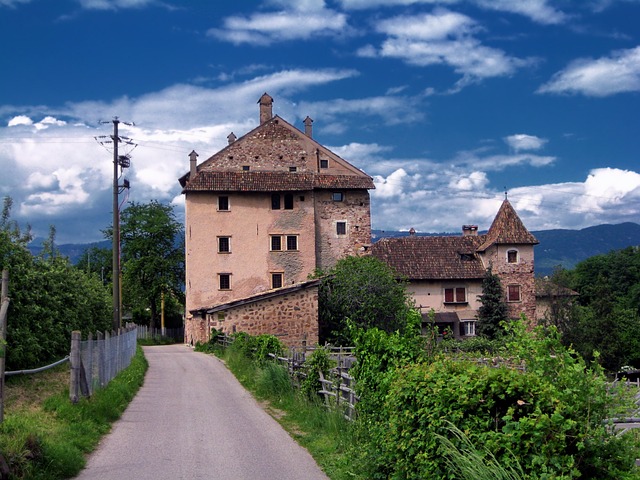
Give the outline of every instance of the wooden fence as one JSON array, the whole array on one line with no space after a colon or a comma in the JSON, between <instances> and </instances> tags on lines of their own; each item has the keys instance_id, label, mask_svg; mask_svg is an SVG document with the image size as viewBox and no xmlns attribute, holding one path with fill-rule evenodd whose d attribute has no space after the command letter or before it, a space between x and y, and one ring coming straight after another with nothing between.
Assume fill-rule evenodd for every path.
<instances>
[{"instance_id":1,"label":"wooden fence","mask_svg":"<svg viewBox=\"0 0 640 480\"><path fill-rule=\"evenodd\" d=\"M128 323L125 328L121 328L118 332L97 332L95 339L91 333L85 341L81 341L81 332L77 331L72 332L70 360L71 366L69 395L72 403L77 403L81 397L90 397L94 391L107 385L120 371L129 366L131 360L135 354L137 342L137 325Z\"/></svg>"},{"instance_id":2,"label":"wooden fence","mask_svg":"<svg viewBox=\"0 0 640 480\"><path fill-rule=\"evenodd\" d=\"M4 419L4 395L5 387L4 383L5 375L6 335L8 310L9 303L8 288L8 283L9 279L8 270L2 270L2 278L0 290L0 372L0 423L2 423Z\"/></svg>"},{"instance_id":3,"label":"wooden fence","mask_svg":"<svg viewBox=\"0 0 640 480\"><path fill-rule=\"evenodd\" d=\"M358 400L355 390L355 379L347 373L355 362L354 347L314 347L304 346L297 348L290 348L286 356L269 353L269 357L286 368L294 386L299 388L301 380L307 376L305 365L306 358L317 348L328 348L329 358L336 362L336 366L329 372L327 377L320 371L321 390L317 391L324 397L324 402L327 407L341 411L348 420L353 420L355 416L355 406ZM224 348L229 347L233 342L233 337L225 335L219 335L216 342Z\"/></svg>"}]
</instances>

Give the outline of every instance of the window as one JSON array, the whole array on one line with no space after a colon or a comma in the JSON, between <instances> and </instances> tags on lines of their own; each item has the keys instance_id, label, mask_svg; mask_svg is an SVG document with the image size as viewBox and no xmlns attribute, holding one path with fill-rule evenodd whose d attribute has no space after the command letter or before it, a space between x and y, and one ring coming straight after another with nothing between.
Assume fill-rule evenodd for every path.
<instances>
[{"instance_id":1,"label":"window","mask_svg":"<svg viewBox=\"0 0 640 480\"><path fill-rule=\"evenodd\" d=\"M521 300L521 296L520 285L508 285L507 288L507 301L510 302L520 302Z\"/></svg>"},{"instance_id":2,"label":"window","mask_svg":"<svg viewBox=\"0 0 640 480\"><path fill-rule=\"evenodd\" d=\"M242 168L243 171L250 171L250 166L248 165L243 165Z\"/></svg>"},{"instance_id":3,"label":"window","mask_svg":"<svg viewBox=\"0 0 640 480\"><path fill-rule=\"evenodd\" d=\"M230 237L217 237L218 239L218 253L229 253L231 252L230 243Z\"/></svg>"},{"instance_id":4,"label":"window","mask_svg":"<svg viewBox=\"0 0 640 480\"><path fill-rule=\"evenodd\" d=\"M289 172L293 172L292 173L297 171L297 167L295 166L290 166L289 168Z\"/></svg>"},{"instance_id":5,"label":"window","mask_svg":"<svg viewBox=\"0 0 640 480\"><path fill-rule=\"evenodd\" d=\"M346 235L346 222L341 221L336 223L336 231L337 235Z\"/></svg>"},{"instance_id":6,"label":"window","mask_svg":"<svg viewBox=\"0 0 640 480\"><path fill-rule=\"evenodd\" d=\"M290 210L293 209L293 205L294 203L293 198L293 194L285 194L284 197L284 209Z\"/></svg>"},{"instance_id":7,"label":"window","mask_svg":"<svg viewBox=\"0 0 640 480\"><path fill-rule=\"evenodd\" d=\"M298 235L285 235L287 236L280 235L270 235L270 240L271 245L270 251L282 251L286 247L286 251L294 251L298 250Z\"/></svg>"},{"instance_id":8,"label":"window","mask_svg":"<svg viewBox=\"0 0 640 480\"><path fill-rule=\"evenodd\" d=\"M223 322L225 319L225 313L223 312L221 312L217 314L217 318L218 322Z\"/></svg>"},{"instance_id":9,"label":"window","mask_svg":"<svg viewBox=\"0 0 640 480\"><path fill-rule=\"evenodd\" d=\"M280 194L275 193L271 195L271 203L272 207L270 207L274 210L276 210L280 209Z\"/></svg>"},{"instance_id":10,"label":"window","mask_svg":"<svg viewBox=\"0 0 640 480\"><path fill-rule=\"evenodd\" d=\"M282 237L279 235L275 235L271 236L271 250L274 251L281 251L282 249Z\"/></svg>"},{"instance_id":11,"label":"window","mask_svg":"<svg viewBox=\"0 0 640 480\"><path fill-rule=\"evenodd\" d=\"M444 303L466 303L466 289L463 287L458 287L454 288L444 288L445 298Z\"/></svg>"},{"instance_id":12,"label":"window","mask_svg":"<svg viewBox=\"0 0 640 480\"><path fill-rule=\"evenodd\" d=\"M320 168L324 169L328 168L329 164L329 161L326 159L321 159L320 162Z\"/></svg>"},{"instance_id":13,"label":"window","mask_svg":"<svg viewBox=\"0 0 640 480\"><path fill-rule=\"evenodd\" d=\"M460 323L460 334L463 336L475 336L475 326L476 322L474 321L464 321Z\"/></svg>"},{"instance_id":14,"label":"window","mask_svg":"<svg viewBox=\"0 0 640 480\"><path fill-rule=\"evenodd\" d=\"M230 290L230 280L231 274L227 273L220 273L219 275L218 273L219 285L219 290Z\"/></svg>"},{"instance_id":15,"label":"window","mask_svg":"<svg viewBox=\"0 0 640 480\"><path fill-rule=\"evenodd\" d=\"M298 241L297 243L298 237L295 235L287 235L286 238L286 242L287 250L298 250Z\"/></svg>"},{"instance_id":16,"label":"window","mask_svg":"<svg viewBox=\"0 0 640 480\"><path fill-rule=\"evenodd\" d=\"M332 195L332 200L338 202L342 202L344 198L343 193L341 192L333 192Z\"/></svg>"},{"instance_id":17,"label":"window","mask_svg":"<svg viewBox=\"0 0 640 480\"><path fill-rule=\"evenodd\" d=\"M271 276L271 286L273 289L277 288L281 288L283 285L283 273L272 273Z\"/></svg>"},{"instance_id":18,"label":"window","mask_svg":"<svg viewBox=\"0 0 640 480\"><path fill-rule=\"evenodd\" d=\"M518 262L518 251L516 250L509 250L507 253L507 262L511 264L519 263Z\"/></svg>"},{"instance_id":19,"label":"window","mask_svg":"<svg viewBox=\"0 0 640 480\"><path fill-rule=\"evenodd\" d=\"M229 209L229 197L227 196L219 196L218 199L218 210L221 211L228 211Z\"/></svg>"}]
</instances>

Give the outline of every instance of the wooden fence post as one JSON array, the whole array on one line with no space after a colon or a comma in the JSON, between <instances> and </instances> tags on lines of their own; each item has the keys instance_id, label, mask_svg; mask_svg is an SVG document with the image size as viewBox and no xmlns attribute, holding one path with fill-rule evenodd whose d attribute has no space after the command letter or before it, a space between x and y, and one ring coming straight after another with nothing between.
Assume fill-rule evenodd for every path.
<instances>
[{"instance_id":1,"label":"wooden fence post","mask_svg":"<svg viewBox=\"0 0 640 480\"><path fill-rule=\"evenodd\" d=\"M70 361L71 365L70 372L70 389L69 393L71 402L74 404L78 402L79 398L80 381L81 357L80 351L81 331L72 331L71 344Z\"/></svg>"},{"instance_id":2,"label":"wooden fence post","mask_svg":"<svg viewBox=\"0 0 640 480\"><path fill-rule=\"evenodd\" d=\"M2 278L0 298L0 423L2 423L4 418L4 387L6 348L6 337L7 321L9 301L8 292L8 281L9 277L8 270L2 270Z\"/></svg>"},{"instance_id":3,"label":"wooden fence post","mask_svg":"<svg viewBox=\"0 0 640 480\"><path fill-rule=\"evenodd\" d=\"M105 338L103 333L98 331L96 336L98 347L97 361L98 363L98 383L101 389L107 384L106 379L105 352Z\"/></svg>"}]
</instances>

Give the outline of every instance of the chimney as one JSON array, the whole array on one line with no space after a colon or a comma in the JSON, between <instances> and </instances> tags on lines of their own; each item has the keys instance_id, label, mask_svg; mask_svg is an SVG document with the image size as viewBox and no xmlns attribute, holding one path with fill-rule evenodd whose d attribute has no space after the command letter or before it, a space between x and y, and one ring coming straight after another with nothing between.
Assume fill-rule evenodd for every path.
<instances>
[{"instance_id":1,"label":"chimney","mask_svg":"<svg viewBox=\"0 0 640 480\"><path fill-rule=\"evenodd\" d=\"M189 155L190 161L190 180L193 180L197 172L196 163L198 155L193 149L192 151Z\"/></svg>"},{"instance_id":2,"label":"chimney","mask_svg":"<svg viewBox=\"0 0 640 480\"><path fill-rule=\"evenodd\" d=\"M237 138L233 132L231 132L227 137L229 145L233 143Z\"/></svg>"},{"instance_id":3,"label":"chimney","mask_svg":"<svg viewBox=\"0 0 640 480\"><path fill-rule=\"evenodd\" d=\"M416 232L414 228L412 228L414 227L410 228L409 233L410 236L415 236Z\"/></svg>"},{"instance_id":4,"label":"chimney","mask_svg":"<svg viewBox=\"0 0 640 480\"><path fill-rule=\"evenodd\" d=\"M312 138L312 126L313 120L308 116L307 116L304 121L305 129L305 135L306 135L310 138Z\"/></svg>"},{"instance_id":5,"label":"chimney","mask_svg":"<svg viewBox=\"0 0 640 480\"><path fill-rule=\"evenodd\" d=\"M478 232L478 226L476 225L463 225L462 228L463 236L477 236Z\"/></svg>"},{"instance_id":6,"label":"chimney","mask_svg":"<svg viewBox=\"0 0 640 480\"><path fill-rule=\"evenodd\" d=\"M265 92L260 98L259 102L260 106L260 124L264 123L272 118L272 107L273 99Z\"/></svg>"}]
</instances>

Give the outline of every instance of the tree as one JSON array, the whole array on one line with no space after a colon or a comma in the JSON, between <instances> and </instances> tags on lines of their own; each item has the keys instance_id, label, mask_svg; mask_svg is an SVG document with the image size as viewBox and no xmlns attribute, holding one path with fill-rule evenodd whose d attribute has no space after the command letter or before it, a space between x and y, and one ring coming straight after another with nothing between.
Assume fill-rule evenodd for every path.
<instances>
[{"instance_id":1,"label":"tree","mask_svg":"<svg viewBox=\"0 0 640 480\"><path fill-rule=\"evenodd\" d=\"M112 278L112 266L113 268L112 257L113 253L111 248L101 248L93 245L92 247L85 249L82 255L75 265L78 269L83 271L88 274L92 274L98 277L105 286L111 284Z\"/></svg>"},{"instance_id":2,"label":"tree","mask_svg":"<svg viewBox=\"0 0 640 480\"><path fill-rule=\"evenodd\" d=\"M320 287L319 299L320 335L321 342L344 344L352 343L346 327L348 318L355 327L365 328L376 327L386 332L393 332L404 327L410 307L410 298L406 288L406 282L399 280L393 270L382 261L372 256L350 257L339 260L335 267L326 272Z\"/></svg>"},{"instance_id":3,"label":"tree","mask_svg":"<svg viewBox=\"0 0 640 480\"><path fill-rule=\"evenodd\" d=\"M493 339L499 336L502 332L501 322L507 319L508 315L508 309L505 301L504 292L499 277L493 273L490 265L482 282L482 294L478 298L481 304L478 313L477 334Z\"/></svg>"},{"instance_id":4,"label":"tree","mask_svg":"<svg viewBox=\"0 0 640 480\"><path fill-rule=\"evenodd\" d=\"M111 313L108 293L97 280L74 268L65 257L60 256L55 248L55 228L51 228L50 234L42 253L34 258L26 247L31 233L22 233L16 222L10 219L11 200L6 197L0 227L0 269L9 269L11 302L9 308L7 331L7 369L20 369L36 367L61 358L68 354L72 330L80 330L86 333L109 328Z\"/></svg>"},{"instance_id":5,"label":"tree","mask_svg":"<svg viewBox=\"0 0 640 480\"><path fill-rule=\"evenodd\" d=\"M163 295L172 299L168 304L173 306L172 313L181 315L180 306L183 302L184 262L183 231L182 226L176 219L172 207L155 201L145 204L133 203L121 213L121 240L123 283L123 305L139 317L144 317L146 312L150 313L147 317L151 326L158 326Z\"/></svg>"}]
</instances>

